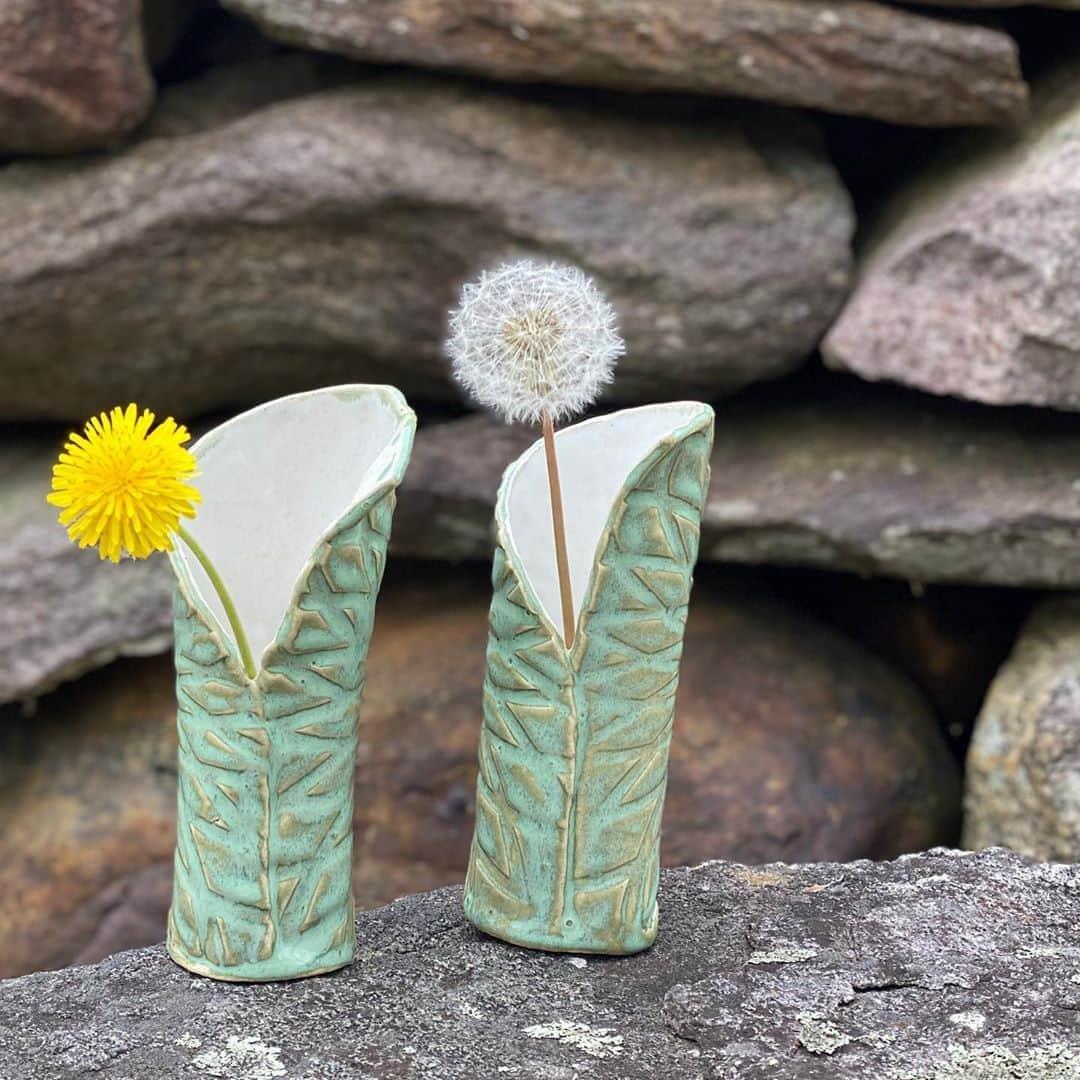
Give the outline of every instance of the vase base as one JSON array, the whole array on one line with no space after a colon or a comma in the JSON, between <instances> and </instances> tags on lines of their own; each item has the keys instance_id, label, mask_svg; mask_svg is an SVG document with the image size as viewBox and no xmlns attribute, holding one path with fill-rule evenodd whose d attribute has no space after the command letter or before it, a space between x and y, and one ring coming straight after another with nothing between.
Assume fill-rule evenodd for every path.
<instances>
[{"instance_id":1,"label":"vase base","mask_svg":"<svg viewBox=\"0 0 1080 1080\"><path fill-rule=\"evenodd\" d=\"M284 965L275 966L273 961L264 961L253 964L240 964L233 968L222 968L201 958L193 957L178 948L171 939L166 942L167 954L176 964L193 974L219 981L241 983L284 982L323 975L347 967L353 963L355 956L353 952L333 962L309 968L291 969Z\"/></svg>"},{"instance_id":2,"label":"vase base","mask_svg":"<svg viewBox=\"0 0 1080 1080\"><path fill-rule=\"evenodd\" d=\"M512 922L502 925L473 913L467 899L464 908L466 917L473 926L488 936L516 946L538 951L567 954L603 956L627 956L645 951L654 944L657 932L657 920L655 914L649 925L630 937L620 939L614 935L607 941L601 940L598 935L581 936L577 938L553 934L548 931L532 925L524 925Z\"/></svg>"}]
</instances>

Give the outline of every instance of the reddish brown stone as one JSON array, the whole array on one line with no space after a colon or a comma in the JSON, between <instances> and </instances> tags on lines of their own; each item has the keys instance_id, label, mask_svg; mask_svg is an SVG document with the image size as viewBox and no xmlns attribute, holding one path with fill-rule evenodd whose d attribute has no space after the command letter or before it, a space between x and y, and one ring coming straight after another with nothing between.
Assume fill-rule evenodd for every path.
<instances>
[{"instance_id":1,"label":"reddish brown stone","mask_svg":"<svg viewBox=\"0 0 1080 1080\"><path fill-rule=\"evenodd\" d=\"M956 838L960 795L955 767L925 701L910 683L847 638L756 593L727 591L726 577L700 570L686 640L664 825L663 859L670 866L721 857L747 861L884 858ZM374 902L461 879L468 851L486 638L487 590L472 570L434 571L383 598L371 653L355 812L358 857L354 879L358 894Z\"/></svg>"},{"instance_id":2,"label":"reddish brown stone","mask_svg":"<svg viewBox=\"0 0 1080 1080\"><path fill-rule=\"evenodd\" d=\"M745 862L881 859L955 840L959 820L959 787L956 769L925 699L906 679L851 640L820 623L764 596L728 586L726 576L699 571L686 636L664 827L663 860L671 866L720 857Z\"/></svg>"},{"instance_id":3,"label":"reddish brown stone","mask_svg":"<svg viewBox=\"0 0 1080 1080\"><path fill-rule=\"evenodd\" d=\"M160 877L149 881L141 872L166 860L171 865L175 811L175 696L171 657L117 663L43 700L37 716L21 720L15 707L5 710L0 725L0 760L5 763L0 796L0 977L97 958L116 950L161 939L168 893Z\"/></svg>"},{"instance_id":4,"label":"reddish brown stone","mask_svg":"<svg viewBox=\"0 0 1080 1080\"><path fill-rule=\"evenodd\" d=\"M382 592L370 651L361 728L354 815L354 888L361 906L374 906L401 895L464 879L471 833L490 592L485 574L476 568L430 568L420 573L400 564L390 571L398 579Z\"/></svg>"},{"instance_id":5,"label":"reddish brown stone","mask_svg":"<svg viewBox=\"0 0 1080 1080\"><path fill-rule=\"evenodd\" d=\"M0 0L0 153L56 153L78 151L106 145L132 129L148 112L154 96L153 82L145 60L139 0Z\"/></svg>"}]
</instances>

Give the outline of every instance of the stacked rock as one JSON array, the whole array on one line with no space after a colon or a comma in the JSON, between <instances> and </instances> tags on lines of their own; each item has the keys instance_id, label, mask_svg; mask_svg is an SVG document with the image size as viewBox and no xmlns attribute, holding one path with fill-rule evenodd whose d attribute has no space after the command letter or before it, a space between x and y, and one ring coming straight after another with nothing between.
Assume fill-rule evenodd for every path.
<instances>
[{"instance_id":1,"label":"stacked rock","mask_svg":"<svg viewBox=\"0 0 1080 1080\"><path fill-rule=\"evenodd\" d=\"M174 819L173 670L156 655L171 649L171 581L164 561L108 567L68 544L44 498L56 449L71 426L95 410L136 399L197 429L273 396L336 382L395 383L417 404L422 422L397 511L391 561L371 655L357 800L354 886L363 907L462 878L470 837L494 502L501 472L534 438L470 410L453 385L442 349L446 314L463 282L502 260L532 256L576 264L594 278L616 307L627 350L602 406L695 397L713 403L718 419L672 751L664 861L888 858L940 844L1005 845L1041 860L1080 861L1078 611L1065 592L1080 587L1080 72L1077 0L1049 9L971 0L966 11L868 0L429 0L225 0L219 9L187 0L0 3L0 508L0 821L0 976L97 957L163 936Z\"/></svg>"}]
</instances>

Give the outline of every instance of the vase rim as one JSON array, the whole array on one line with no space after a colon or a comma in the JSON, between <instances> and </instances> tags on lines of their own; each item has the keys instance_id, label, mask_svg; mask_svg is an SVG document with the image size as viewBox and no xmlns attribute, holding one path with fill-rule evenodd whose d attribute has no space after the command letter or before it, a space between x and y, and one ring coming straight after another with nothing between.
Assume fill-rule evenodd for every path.
<instances>
[{"instance_id":1,"label":"vase rim","mask_svg":"<svg viewBox=\"0 0 1080 1080\"><path fill-rule=\"evenodd\" d=\"M715 413L709 404L695 400L682 400L629 407L592 417L555 431L556 446L599 428L625 422L645 415L672 414L672 426L657 429L655 436L635 447L635 453L623 462L624 469L609 486L611 496L592 505L594 542L583 541L578 551L577 574L572 562L571 575L574 581L575 646L571 653L577 653L585 638L580 632L587 599L592 593L598 552L612 526L620 498L632 477L656 456L661 447L679 442L695 431L711 426ZM543 439L537 439L506 467L497 496L495 518L498 543L514 564L523 593L558 647L565 650L564 636L556 628L556 615L559 609L554 574L554 548L542 564L551 576L547 591L550 598L547 604L527 571L527 560L514 537L511 504L515 482L529 463L543 453ZM572 512L572 480L563 475L563 494L568 511ZM542 528L550 532L550 518ZM573 519L568 512L568 522L573 527ZM560 458L560 472L565 472Z\"/></svg>"},{"instance_id":2,"label":"vase rim","mask_svg":"<svg viewBox=\"0 0 1080 1080\"><path fill-rule=\"evenodd\" d=\"M304 524L311 543L303 541L304 553L292 552L289 561L287 599L278 573L274 581L244 582L246 590L238 597L234 579L230 581L228 561L204 543L233 595L256 657L256 682L266 657L275 647L290 606L297 603L323 545L351 524L359 508L388 486L399 485L410 457L417 418L398 388L383 384L341 384L274 398L233 416L200 437L190 448L199 463L232 438L242 438L239 432L253 423L266 426L277 411L287 420L291 407L309 408L321 399L332 398L347 406L376 403L386 414L387 426L384 439L374 438L362 468L350 474L356 481L351 484L339 475L336 509L323 514L309 507ZM204 612L242 674L238 648L215 595L182 545L179 541L169 555L180 590L187 600ZM246 616L254 605L241 599L253 595L261 613L254 632ZM258 545L262 521L247 521L243 530ZM263 599L263 592L273 588L281 605ZM199 540L199 514L195 517L190 530ZM264 514L281 519L285 514ZM272 500L268 499L264 511L271 507Z\"/></svg>"}]
</instances>

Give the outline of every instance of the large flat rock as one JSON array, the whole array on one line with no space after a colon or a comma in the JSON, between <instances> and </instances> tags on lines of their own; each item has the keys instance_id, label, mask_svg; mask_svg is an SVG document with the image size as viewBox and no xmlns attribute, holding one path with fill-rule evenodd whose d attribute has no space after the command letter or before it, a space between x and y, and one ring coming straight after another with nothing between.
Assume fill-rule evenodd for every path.
<instances>
[{"instance_id":1,"label":"large flat rock","mask_svg":"<svg viewBox=\"0 0 1080 1080\"><path fill-rule=\"evenodd\" d=\"M712 397L802 364L846 296L850 269L851 206L811 124L761 108L709 116L643 109L554 107L454 83L372 78L351 87L267 102L318 79L277 76L271 93L265 66L241 67L196 86L182 85L165 97L148 139L117 156L78 167L14 166L0 172L0 322L0 419L82 418L89 411L132 399L189 421L202 411L263 400L281 393L341 381L393 382L415 398L455 396L441 349L446 316L463 282L502 259L528 254L576 263L595 277L616 306L629 350L611 391L617 398L642 400L698 393Z\"/></svg>"},{"instance_id":2,"label":"large flat rock","mask_svg":"<svg viewBox=\"0 0 1080 1080\"><path fill-rule=\"evenodd\" d=\"M544 81L637 90L659 89L751 98L923 125L1008 123L1023 117L1027 100L1014 43L1006 35L988 29L930 18L864 0L521 0L510 4L488 0L228 0L224 6L253 17L266 32L285 41L368 60L464 70L510 81Z\"/></svg>"},{"instance_id":3,"label":"large flat rock","mask_svg":"<svg viewBox=\"0 0 1080 1080\"><path fill-rule=\"evenodd\" d=\"M957 838L960 796L957 771L927 703L908 681L859 645L791 607L715 572L699 572L686 636L664 821L663 859L673 866L721 856L747 862L888 857ZM175 676L170 657L117 663L44 699L31 720L0 711L0 821L12 824L0 831L0 977L92 959L163 938L171 885L175 797ZM353 888L359 906L372 908L403 894L462 881L471 844L490 590L486 568L420 571L392 560L379 600L361 714L354 811Z\"/></svg>"},{"instance_id":4,"label":"large flat rock","mask_svg":"<svg viewBox=\"0 0 1080 1080\"><path fill-rule=\"evenodd\" d=\"M904 578L915 582L974 583L1059 587L1080 585L1080 434L1070 419L1022 410L999 412L869 387L852 396L835 384L807 385L803 381L718 410L711 486L702 521L701 560L819 567ZM501 430L493 418L473 417L420 429L413 468L402 490L400 515L407 524L395 537L398 552L416 555L487 559L491 550L491 508L502 470L532 439L526 430Z\"/></svg>"},{"instance_id":5,"label":"large flat rock","mask_svg":"<svg viewBox=\"0 0 1080 1080\"><path fill-rule=\"evenodd\" d=\"M35 1080L219 1077L225 1080L337 1080L386 1077L671 1078L730 1080L993 1080L1072 1080L1080 1074L1080 941L1080 866L1030 865L998 849L975 855L940 850L887 863L746 866L719 862L663 873L660 895L661 925L658 943L644 955L612 960L539 954L485 938L463 921L457 888L411 897L358 917L359 957L354 966L329 976L288 984L244 985L212 983L173 966L160 946L117 955L97 965L0 982L0 1075Z\"/></svg>"},{"instance_id":6,"label":"large flat rock","mask_svg":"<svg viewBox=\"0 0 1080 1080\"><path fill-rule=\"evenodd\" d=\"M822 345L826 362L872 380L888 379L931 392L998 405L1028 404L1080 411L1080 87L1080 62L1055 71L1038 87L1032 123L1018 136L978 138L950 149L945 158L897 195L869 240L857 289Z\"/></svg>"},{"instance_id":7,"label":"large flat rock","mask_svg":"<svg viewBox=\"0 0 1080 1080\"><path fill-rule=\"evenodd\" d=\"M794 393L732 411L718 421L708 503L703 518L702 555L711 560L814 566L928 582L1064 587L1080 585L1080 429L1066 417L1048 418L1027 410L1003 415L980 408L886 393L803 401Z\"/></svg>"},{"instance_id":8,"label":"large flat rock","mask_svg":"<svg viewBox=\"0 0 1080 1080\"><path fill-rule=\"evenodd\" d=\"M145 59L140 0L0 0L0 154L73 152L108 145L132 129L148 113L154 98L154 83Z\"/></svg>"},{"instance_id":9,"label":"large flat rock","mask_svg":"<svg viewBox=\"0 0 1080 1080\"><path fill-rule=\"evenodd\" d=\"M44 501L50 486L51 467L64 439L24 431L0 441L0 515L5 523L0 531L0 702L36 697L61 683L123 655L144 655L168 649L172 639L171 576L163 560L125 561L118 565L102 562L95 551L77 549L57 521L57 510Z\"/></svg>"}]
</instances>

